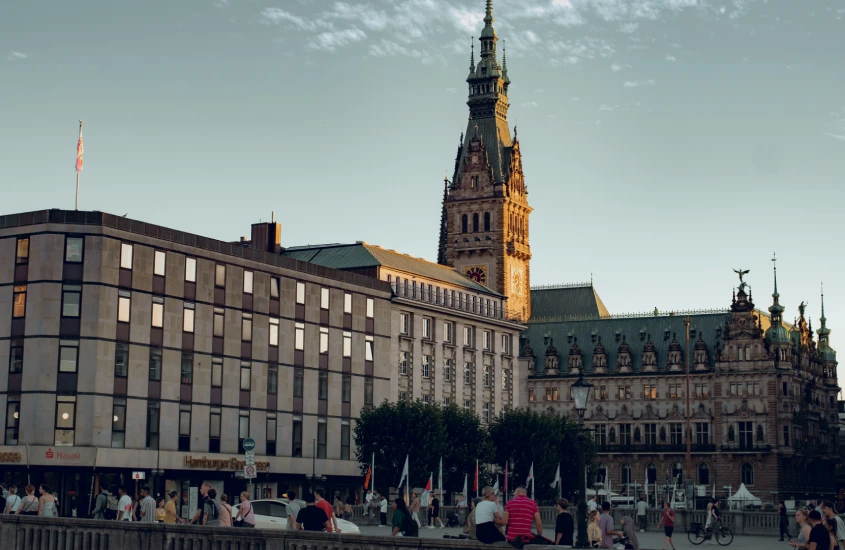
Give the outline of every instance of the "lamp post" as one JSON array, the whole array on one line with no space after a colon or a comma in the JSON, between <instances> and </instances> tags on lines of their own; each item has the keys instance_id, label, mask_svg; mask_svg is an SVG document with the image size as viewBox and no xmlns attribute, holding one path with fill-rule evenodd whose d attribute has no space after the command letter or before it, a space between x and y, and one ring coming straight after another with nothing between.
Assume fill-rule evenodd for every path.
<instances>
[{"instance_id":1,"label":"lamp post","mask_svg":"<svg viewBox=\"0 0 845 550\"><path fill-rule=\"evenodd\" d=\"M578 414L577 454L578 462L578 479L579 498L577 507L578 515L578 530L576 544L576 548L589 548L587 533L586 473L584 446L586 442L586 436L584 432L584 417L591 389L593 385L585 381L581 372L578 379L572 386L575 408Z\"/></svg>"}]
</instances>

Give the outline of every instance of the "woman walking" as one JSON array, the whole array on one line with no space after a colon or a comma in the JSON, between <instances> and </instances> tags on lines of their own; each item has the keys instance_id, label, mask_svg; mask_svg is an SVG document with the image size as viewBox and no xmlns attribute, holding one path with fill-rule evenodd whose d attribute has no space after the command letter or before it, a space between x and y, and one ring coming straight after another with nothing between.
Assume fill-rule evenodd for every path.
<instances>
[{"instance_id":1,"label":"woman walking","mask_svg":"<svg viewBox=\"0 0 845 550\"><path fill-rule=\"evenodd\" d=\"M629 545L634 550L639 550L640 548L636 534L635 524L633 518L625 515L622 519L622 531L626 540L626 549Z\"/></svg>"},{"instance_id":2,"label":"woman walking","mask_svg":"<svg viewBox=\"0 0 845 550\"><path fill-rule=\"evenodd\" d=\"M572 516L568 511L569 503L567 499L562 498L557 501L558 514L556 519L555 536L555 544L569 548L574 545L574 521Z\"/></svg>"},{"instance_id":3,"label":"woman walking","mask_svg":"<svg viewBox=\"0 0 845 550\"><path fill-rule=\"evenodd\" d=\"M20 515L35 516L39 515L39 505L40 507L39 499L34 496L35 488L32 484L25 487L26 496L22 499L20 505L15 513Z\"/></svg>"},{"instance_id":4,"label":"woman walking","mask_svg":"<svg viewBox=\"0 0 845 550\"><path fill-rule=\"evenodd\" d=\"M56 501L55 497L51 494L50 486L43 484L39 488L41 495L39 501L38 516L43 517L57 517L55 507Z\"/></svg>"},{"instance_id":5,"label":"woman walking","mask_svg":"<svg viewBox=\"0 0 845 550\"><path fill-rule=\"evenodd\" d=\"M157 502L156 515L156 522L164 522L166 516L165 511L165 499L160 497Z\"/></svg>"},{"instance_id":6,"label":"woman walking","mask_svg":"<svg viewBox=\"0 0 845 550\"><path fill-rule=\"evenodd\" d=\"M799 530L797 539L788 541L791 547L804 549L807 548L812 527L809 523L807 510L803 509L798 509L795 513L796 522Z\"/></svg>"},{"instance_id":7,"label":"woman walking","mask_svg":"<svg viewBox=\"0 0 845 550\"><path fill-rule=\"evenodd\" d=\"M587 531L589 543L591 548L598 548L602 540L602 535L600 525L600 513L596 510L594 510L590 512L589 511Z\"/></svg>"},{"instance_id":8,"label":"woman walking","mask_svg":"<svg viewBox=\"0 0 845 550\"><path fill-rule=\"evenodd\" d=\"M783 501L778 504L779 523L780 537L779 541L784 541L784 535L786 535L787 539L791 538L788 531L789 523L786 507Z\"/></svg>"},{"instance_id":9,"label":"woman walking","mask_svg":"<svg viewBox=\"0 0 845 550\"><path fill-rule=\"evenodd\" d=\"M236 520L236 524L245 528L255 528L255 518L251 503L249 500L249 494L245 491L240 494L240 503ZM288 518L288 522L295 522L297 518L289 516Z\"/></svg>"},{"instance_id":10,"label":"woman walking","mask_svg":"<svg viewBox=\"0 0 845 550\"><path fill-rule=\"evenodd\" d=\"M672 538L674 529L675 512L672 510L669 501L664 501L664 510L660 521L658 525L658 530L662 524L663 525L666 539L665 540L663 550L667 550L669 544L675 550L675 546ZM711 511L716 509L715 504Z\"/></svg>"}]
</instances>

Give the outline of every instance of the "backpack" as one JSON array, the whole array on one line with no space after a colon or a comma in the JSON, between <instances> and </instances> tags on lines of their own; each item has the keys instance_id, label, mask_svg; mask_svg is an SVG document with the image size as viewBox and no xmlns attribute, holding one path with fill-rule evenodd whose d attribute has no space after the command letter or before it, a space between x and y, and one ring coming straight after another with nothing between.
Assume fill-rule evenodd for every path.
<instances>
[{"instance_id":1,"label":"backpack","mask_svg":"<svg viewBox=\"0 0 845 550\"><path fill-rule=\"evenodd\" d=\"M110 493L108 496L106 509L104 511L104 518L107 520L113 520L117 518L118 514L118 499L115 495Z\"/></svg>"},{"instance_id":2,"label":"backpack","mask_svg":"<svg viewBox=\"0 0 845 550\"><path fill-rule=\"evenodd\" d=\"M402 530L403 536L408 537L418 537L419 535L418 526L409 514L403 514L402 526Z\"/></svg>"},{"instance_id":3,"label":"backpack","mask_svg":"<svg viewBox=\"0 0 845 550\"><path fill-rule=\"evenodd\" d=\"M212 505L210 514L208 514L208 520L210 521L219 519L219 509L220 505L217 501L213 499L209 499L209 501Z\"/></svg>"}]
</instances>

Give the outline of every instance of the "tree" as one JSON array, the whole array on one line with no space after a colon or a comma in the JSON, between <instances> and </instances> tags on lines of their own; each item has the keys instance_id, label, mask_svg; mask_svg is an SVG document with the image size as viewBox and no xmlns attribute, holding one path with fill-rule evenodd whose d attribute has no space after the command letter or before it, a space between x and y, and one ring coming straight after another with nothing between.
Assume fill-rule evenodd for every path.
<instances>
[{"instance_id":1,"label":"tree","mask_svg":"<svg viewBox=\"0 0 845 550\"><path fill-rule=\"evenodd\" d=\"M468 476L468 491L472 493L473 478L477 459L479 463L479 482L482 486L489 482L488 474L483 466L492 461L492 448L488 432L482 425L479 416L468 409L458 408L455 404L441 409L441 417L448 444L444 450L443 459L444 491L453 492L462 491L465 476Z\"/></svg>"},{"instance_id":2,"label":"tree","mask_svg":"<svg viewBox=\"0 0 845 550\"><path fill-rule=\"evenodd\" d=\"M509 490L526 482L532 462L534 467L536 498L545 501L557 499L558 490L549 486L554 479L558 465L560 464L564 495L573 495L577 489L578 481L577 445L577 424L558 414L540 413L525 408L505 412L493 420L489 428L490 436L494 449L494 461L502 467L513 464L509 469ZM592 439L588 437L585 442L585 459L589 469L594 470L593 462L596 456L596 449Z\"/></svg>"}]
</instances>

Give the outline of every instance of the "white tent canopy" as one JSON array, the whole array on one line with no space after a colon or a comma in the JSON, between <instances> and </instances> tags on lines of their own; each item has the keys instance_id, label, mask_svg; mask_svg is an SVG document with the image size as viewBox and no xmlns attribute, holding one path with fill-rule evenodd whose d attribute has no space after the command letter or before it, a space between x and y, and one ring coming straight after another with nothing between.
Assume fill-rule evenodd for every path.
<instances>
[{"instance_id":1,"label":"white tent canopy","mask_svg":"<svg viewBox=\"0 0 845 550\"><path fill-rule=\"evenodd\" d=\"M738 490L728 498L731 508L744 506L744 505L748 504L756 506L760 506L762 502L759 498L755 497L746 487L745 484L741 484Z\"/></svg>"},{"instance_id":2,"label":"white tent canopy","mask_svg":"<svg viewBox=\"0 0 845 550\"><path fill-rule=\"evenodd\" d=\"M618 493L613 492L607 493L609 492L605 489L600 489L597 493L595 490L587 488L585 493L589 496L596 496L594 495L603 496L618 496Z\"/></svg>"}]
</instances>

